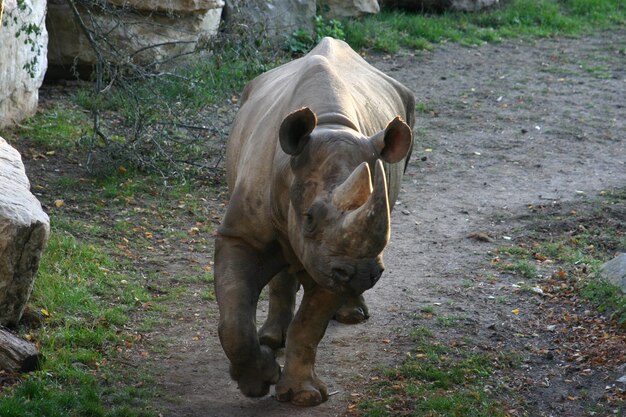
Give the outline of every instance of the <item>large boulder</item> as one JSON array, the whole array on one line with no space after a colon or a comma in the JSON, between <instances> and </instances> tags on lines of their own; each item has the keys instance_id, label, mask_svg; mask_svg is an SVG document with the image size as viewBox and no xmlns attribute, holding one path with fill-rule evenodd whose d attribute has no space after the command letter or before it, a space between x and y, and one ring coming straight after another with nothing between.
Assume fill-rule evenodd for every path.
<instances>
[{"instance_id":1,"label":"large boulder","mask_svg":"<svg viewBox=\"0 0 626 417\"><path fill-rule=\"evenodd\" d=\"M161 63L179 55L193 51L198 40L217 34L224 4L224 0L107 0L92 5L88 8L84 7L84 2L76 2L78 10L86 27L95 33L94 39L101 45L105 44L98 36L106 34L106 41L108 45L101 50L104 58L117 64L132 63L144 65ZM48 7L47 25L50 33L50 45L48 54L51 71L48 75L53 78L70 75L72 68L78 68L79 72L89 74L96 62L96 55L88 39L74 17L68 2L64 0L49 0Z\"/></svg>"},{"instance_id":2,"label":"large boulder","mask_svg":"<svg viewBox=\"0 0 626 417\"><path fill-rule=\"evenodd\" d=\"M227 24L251 24L256 26L260 30L265 30L270 37L288 36L297 29L303 29L313 31L314 20L316 13L316 0L226 0L226 11L225 18Z\"/></svg>"},{"instance_id":3,"label":"large boulder","mask_svg":"<svg viewBox=\"0 0 626 417\"><path fill-rule=\"evenodd\" d=\"M46 4L42 1L26 0L18 2L17 0L4 0L0 28L0 127L12 125L33 114L37 108L38 100L38 90L42 83L47 66L47 53L48 35L45 25Z\"/></svg>"},{"instance_id":4,"label":"large boulder","mask_svg":"<svg viewBox=\"0 0 626 417\"><path fill-rule=\"evenodd\" d=\"M29 191L30 185L19 153L0 136L0 326L14 326L19 322L32 290L37 270L50 233L49 219L38 200Z\"/></svg>"},{"instance_id":5,"label":"large boulder","mask_svg":"<svg viewBox=\"0 0 626 417\"><path fill-rule=\"evenodd\" d=\"M414 12L454 10L458 11L471 12L498 5L500 0L381 0L381 6L389 8L396 8Z\"/></svg>"},{"instance_id":6,"label":"large boulder","mask_svg":"<svg viewBox=\"0 0 626 417\"><path fill-rule=\"evenodd\" d=\"M333 18L356 17L369 14L377 14L380 10L379 4L377 0L320 0L318 4L324 16L328 18Z\"/></svg>"}]
</instances>

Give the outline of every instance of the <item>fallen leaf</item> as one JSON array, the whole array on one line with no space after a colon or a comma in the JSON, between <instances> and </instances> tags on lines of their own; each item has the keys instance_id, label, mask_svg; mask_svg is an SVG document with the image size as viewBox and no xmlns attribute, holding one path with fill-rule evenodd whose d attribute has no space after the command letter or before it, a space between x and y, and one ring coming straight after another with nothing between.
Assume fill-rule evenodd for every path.
<instances>
[{"instance_id":1,"label":"fallen leaf","mask_svg":"<svg viewBox=\"0 0 626 417\"><path fill-rule=\"evenodd\" d=\"M54 206L58 208L63 207L65 204L64 200L60 199L58 199L53 202Z\"/></svg>"},{"instance_id":2,"label":"fallen leaf","mask_svg":"<svg viewBox=\"0 0 626 417\"><path fill-rule=\"evenodd\" d=\"M476 233L473 233L467 236L470 239L472 239L483 242L491 242L492 239L490 238L488 234L480 232Z\"/></svg>"},{"instance_id":3,"label":"fallen leaf","mask_svg":"<svg viewBox=\"0 0 626 417\"><path fill-rule=\"evenodd\" d=\"M43 307L40 311L42 315L46 317L50 317L50 314L48 310L44 308Z\"/></svg>"},{"instance_id":4,"label":"fallen leaf","mask_svg":"<svg viewBox=\"0 0 626 417\"><path fill-rule=\"evenodd\" d=\"M515 315L519 315L520 314L520 310L519 309L515 309L510 312Z\"/></svg>"}]
</instances>

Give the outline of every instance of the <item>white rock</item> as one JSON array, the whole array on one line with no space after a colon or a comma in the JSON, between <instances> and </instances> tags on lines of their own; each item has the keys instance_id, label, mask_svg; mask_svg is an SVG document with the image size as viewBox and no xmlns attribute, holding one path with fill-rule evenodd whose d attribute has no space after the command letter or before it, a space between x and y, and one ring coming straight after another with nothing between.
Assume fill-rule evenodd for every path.
<instances>
[{"instance_id":1,"label":"white rock","mask_svg":"<svg viewBox=\"0 0 626 417\"><path fill-rule=\"evenodd\" d=\"M120 53L115 57L107 55L108 51L104 51L106 59L129 60L134 63L145 64L157 62L182 54L193 51L198 40L215 35L219 29L224 0L172 0L161 2L154 0L108 0L109 11L105 13L98 8L82 11L86 25L100 33L109 33L108 39ZM63 0L49 0L47 24L50 32L49 58L51 67L55 69L55 76L63 75L63 68L68 74L70 68L75 64L80 68L90 68L96 63L96 57L87 39L74 19L69 5ZM112 6L122 6L121 9ZM93 18L94 25L90 23Z\"/></svg>"},{"instance_id":2,"label":"white rock","mask_svg":"<svg viewBox=\"0 0 626 417\"><path fill-rule=\"evenodd\" d=\"M354 17L370 14L376 14L381 10L377 0L327 0L319 2L324 16L331 18Z\"/></svg>"},{"instance_id":3,"label":"white rock","mask_svg":"<svg viewBox=\"0 0 626 417\"><path fill-rule=\"evenodd\" d=\"M46 5L44 1L24 0L22 7L18 7L17 0L3 0L4 7L2 19L0 26L0 127L12 125L33 114L37 108L38 98L38 90L41 85L47 66L47 55L48 35L45 24ZM22 31L16 38L17 33L29 25L35 25L41 32L28 34Z\"/></svg>"},{"instance_id":4,"label":"white rock","mask_svg":"<svg viewBox=\"0 0 626 417\"><path fill-rule=\"evenodd\" d=\"M184 13L206 11L216 9L221 9L224 5L223 0L108 0L108 3L115 5L137 10L169 12L186 12Z\"/></svg>"},{"instance_id":5,"label":"white rock","mask_svg":"<svg viewBox=\"0 0 626 417\"><path fill-rule=\"evenodd\" d=\"M312 32L316 10L316 0L226 0L227 10L226 17L227 23L252 23L267 31L270 36L279 37L289 35L294 31L298 29L304 29Z\"/></svg>"},{"instance_id":6,"label":"white rock","mask_svg":"<svg viewBox=\"0 0 626 417\"><path fill-rule=\"evenodd\" d=\"M0 325L7 326L14 326L19 322L25 306L30 296L41 257L49 236L50 229L48 216L44 212L38 200L29 191L30 185L19 153L0 136Z\"/></svg>"}]
</instances>

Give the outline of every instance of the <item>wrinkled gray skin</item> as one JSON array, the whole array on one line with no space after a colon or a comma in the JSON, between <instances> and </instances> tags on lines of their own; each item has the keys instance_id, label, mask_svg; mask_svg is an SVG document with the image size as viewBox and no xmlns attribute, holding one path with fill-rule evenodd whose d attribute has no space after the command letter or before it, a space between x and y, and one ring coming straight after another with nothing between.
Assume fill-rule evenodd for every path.
<instances>
[{"instance_id":1,"label":"wrinkled gray skin","mask_svg":"<svg viewBox=\"0 0 626 417\"><path fill-rule=\"evenodd\" d=\"M402 85L369 65L344 42L326 38L307 55L259 76L248 84L228 142L227 165L230 202L216 241L215 266L215 284L220 313L219 334L223 348L231 363L231 375L245 395L255 397L267 395L270 385L276 384L276 399L300 405L316 405L328 399L326 386L315 376L314 365L317 347L331 318L335 317L345 322L359 322L368 316L361 294L375 284L383 272L382 252L389 239L389 211L396 199L402 174L411 151L414 101L412 94ZM255 314L260 291L270 283L270 307L267 321L257 333ZM282 375L272 350L286 345L285 367ZM304 290L302 302L294 318L295 294L301 284Z\"/></svg>"}]
</instances>

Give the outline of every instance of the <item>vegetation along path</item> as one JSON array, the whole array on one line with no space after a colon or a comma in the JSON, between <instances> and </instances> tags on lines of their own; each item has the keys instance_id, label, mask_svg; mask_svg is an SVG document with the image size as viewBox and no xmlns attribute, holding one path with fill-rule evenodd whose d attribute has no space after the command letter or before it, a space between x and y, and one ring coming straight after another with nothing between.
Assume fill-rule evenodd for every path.
<instances>
[{"instance_id":1,"label":"vegetation along path","mask_svg":"<svg viewBox=\"0 0 626 417\"><path fill-rule=\"evenodd\" d=\"M393 416L397 415L512 416L624 416L625 386L616 380L625 374L624 312L610 303L613 292L595 278L599 264L625 249L626 219L626 31L616 30L576 39L511 40L477 47L444 44L431 51L367 56L371 63L408 86L417 95L416 144L392 219L392 239L385 253L386 271L377 286L365 294L372 318L362 324L349 326L332 322L318 350L317 371L333 393L328 402L313 408L300 408L268 398L244 399L228 376L228 366L217 337L217 307L211 290L212 234L226 203L225 189L198 184L174 196L120 175L112 185L97 183L97 194L88 197L77 192L92 180L76 178L76 161L63 155L41 153L21 144L34 188L53 217L53 225L66 231L82 223L84 239L95 244L106 240L132 279L117 275L113 286L134 289L135 299L126 300L130 321L104 317L123 336L110 363L83 361L94 373L114 365L127 380L138 381L125 397L109 392L110 404L135 401L143 394L145 414L169 416ZM107 375L112 392L125 383ZM263 302L258 313L260 322L268 308Z\"/></svg>"}]
</instances>

